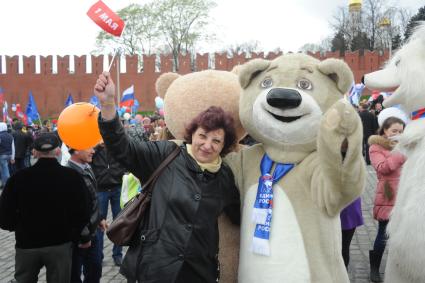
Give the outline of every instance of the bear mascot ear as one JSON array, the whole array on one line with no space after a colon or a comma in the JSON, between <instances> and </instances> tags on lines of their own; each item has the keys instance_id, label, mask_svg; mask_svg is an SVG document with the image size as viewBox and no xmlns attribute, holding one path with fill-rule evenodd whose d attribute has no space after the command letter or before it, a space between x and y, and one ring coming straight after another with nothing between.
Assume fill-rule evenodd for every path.
<instances>
[{"instance_id":1,"label":"bear mascot ear","mask_svg":"<svg viewBox=\"0 0 425 283\"><path fill-rule=\"evenodd\" d=\"M320 62L318 65L318 70L329 77L330 79L334 81L339 91L344 94L349 90L354 80L353 75L348 65L344 61L337 59L331 58Z\"/></svg>"},{"instance_id":2,"label":"bear mascot ear","mask_svg":"<svg viewBox=\"0 0 425 283\"><path fill-rule=\"evenodd\" d=\"M243 65L232 72L234 72L239 74L239 82L242 88L245 89L256 76L263 71L267 69L270 65L270 61L268 60L261 59L257 58L259 59L254 59Z\"/></svg>"},{"instance_id":3,"label":"bear mascot ear","mask_svg":"<svg viewBox=\"0 0 425 283\"><path fill-rule=\"evenodd\" d=\"M176 73L168 72L169 73L164 73L160 75L156 81L155 85L156 93L157 93L159 97L164 98L166 93L166 92L173 81L177 79L180 75Z\"/></svg>"}]
</instances>

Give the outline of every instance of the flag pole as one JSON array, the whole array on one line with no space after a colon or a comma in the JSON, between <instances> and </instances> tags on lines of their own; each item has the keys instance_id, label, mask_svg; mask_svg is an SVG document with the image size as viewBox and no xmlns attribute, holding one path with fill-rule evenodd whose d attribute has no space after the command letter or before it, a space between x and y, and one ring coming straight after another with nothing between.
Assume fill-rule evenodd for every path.
<instances>
[{"instance_id":1,"label":"flag pole","mask_svg":"<svg viewBox=\"0 0 425 283\"><path fill-rule=\"evenodd\" d=\"M42 127L42 123L40 114L38 113L37 113L39 120L38 118L39 122L40 128Z\"/></svg>"},{"instance_id":2,"label":"flag pole","mask_svg":"<svg viewBox=\"0 0 425 283\"><path fill-rule=\"evenodd\" d=\"M108 72L110 72L110 70L114 61L115 58L117 54L119 49L118 49L115 51L109 66L108 68Z\"/></svg>"},{"instance_id":3,"label":"flag pole","mask_svg":"<svg viewBox=\"0 0 425 283\"><path fill-rule=\"evenodd\" d=\"M119 108L120 98L120 79L119 81L120 75L120 58L121 54L120 52L120 48L118 47L115 51L109 66L108 68L108 72L110 72L112 65L116 56L117 55L118 55L116 64L117 72L117 76L116 80L117 84L116 83L117 89L117 104ZM125 24L121 34L119 38L120 39L122 38L126 28L126 26Z\"/></svg>"},{"instance_id":4,"label":"flag pole","mask_svg":"<svg viewBox=\"0 0 425 283\"><path fill-rule=\"evenodd\" d=\"M117 68L116 72L117 76L116 80L117 84L116 83L117 91L117 102L118 108L120 105L121 96L120 91L120 59L121 55L119 52L119 57L117 59L117 63L116 68Z\"/></svg>"},{"instance_id":5,"label":"flag pole","mask_svg":"<svg viewBox=\"0 0 425 283\"><path fill-rule=\"evenodd\" d=\"M115 51L111 61L108 68L108 71L109 73L112 66L114 60L116 56L120 49L118 47ZM126 25L124 25L123 29L119 38L120 39L121 39L123 35L126 28Z\"/></svg>"}]
</instances>

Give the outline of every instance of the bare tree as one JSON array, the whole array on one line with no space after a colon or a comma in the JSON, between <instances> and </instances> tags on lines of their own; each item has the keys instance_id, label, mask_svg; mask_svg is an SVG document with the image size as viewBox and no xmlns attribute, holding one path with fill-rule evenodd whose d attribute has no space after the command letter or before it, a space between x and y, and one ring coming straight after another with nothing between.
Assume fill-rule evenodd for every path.
<instances>
[{"instance_id":1,"label":"bare tree","mask_svg":"<svg viewBox=\"0 0 425 283\"><path fill-rule=\"evenodd\" d=\"M404 34L407 28L410 19L412 14L411 10L402 7L394 6L384 7L379 25L379 29L377 35L377 40L375 45L375 49L382 49L386 48L395 49L399 47L401 43L401 34Z\"/></svg>"},{"instance_id":2,"label":"bare tree","mask_svg":"<svg viewBox=\"0 0 425 283\"><path fill-rule=\"evenodd\" d=\"M167 53L172 53L175 69L178 70L178 58L179 54L193 51L196 43L203 37L207 39L206 28L209 22L209 12L215 5L214 0L158 0L151 1L143 5L136 4L132 4L118 11L118 15L126 22L126 28L121 37L116 37L104 32L100 32L97 38L97 52L113 51L118 48L125 54L135 55L136 54L146 54L150 55L155 52L160 51ZM212 33L207 35L211 37Z\"/></svg>"},{"instance_id":3,"label":"bare tree","mask_svg":"<svg viewBox=\"0 0 425 283\"><path fill-rule=\"evenodd\" d=\"M300 47L299 50L301 52L305 52L303 53L309 52L316 53L314 52L319 52L324 53L332 50L332 36L331 38L330 36L323 39L318 43L307 43Z\"/></svg>"},{"instance_id":4,"label":"bare tree","mask_svg":"<svg viewBox=\"0 0 425 283\"><path fill-rule=\"evenodd\" d=\"M333 37L329 36L325 38L320 41L320 51L323 52L330 51L332 47L332 38Z\"/></svg>"},{"instance_id":5,"label":"bare tree","mask_svg":"<svg viewBox=\"0 0 425 283\"><path fill-rule=\"evenodd\" d=\"M320 45L315 43L307 43L305 44L299 48L299 51L306 53L306 52L310 52L315 53L315 52L320 51Z\"/></svg>"},{"instance_id":6,"label":"bare tree","mask_svg":"<svg viewBox=\"0 0 425 283\"><path fill-rule=\"evenodd\" d=\"M210 10L216 5L214 1L210 0L158 0L154 2L158 20L158 28L162 35L162 37L171 50L173 57L176 70L178 70L178 54L188 52L202 36L205 32L205 29L208 24L209 14Z\"/></svg>"},{"instance_id":7,"label":"bare tree","mask_svg":"<svg viewBox=\"0 0 425 283\"><path fill-rule=\"evenodd\" d=\"M244 53L249 54L257 52L259 52L261 48L260 47L260 42L257 40L250 40L252 41L248 41L240 43L233 44L228 46L223 50L222 51L227 53L229 56L233 56L238 55Z\"/></svg>"},{"instance_id":8,"label":"bare tree","mask_svg":"<svg viewBox=\"0 0 425 283\"><path fill-rule=\"evenodd\" d=\"M413 15L413 13L411 9L405 8L400 8L399 7L397 16L398 20L398 24L399 24L401 29L400 33L403 34L405 34L406 33L409 22Z\"/></svg>"},{"instance_id":9,"label":"bare tree","mask_svg":"<svg viewBox=\"0 0 425 283\"><path fill-rule=\"evenodd\" d=\"M344 36L345 41L349 43L350 43L352 39L354 36L354 32L353 28L350 24L349 18L350 18L348 7L340 6L338 6L332 17L332 19L329 24L330 24L335 34L338 34Z\"/></svg>"},{"instance_id":10,"label":"bare tree","mask_svg":"<svg viewBox=\"0 0 425 283\"><path fill-rule=\"evenodd\" d=\"M368 36L370 40L370 50L374 50L377 39L381 36L381 29L379 29L379 24L383 17L386 3L387 0L365 0L363 8L364 12L363 15L364 31Z\"/></svg>"},{"instance_id":11,"label":"bare tree","mask_svg":"<svg viewBox=\"0 0 425 283\"><path fill-rule=\"evenodd\" d=\"M360 22L353 21L353 17L356 13L350 13L349 7L338 7L336 10L330 23L335 35L333 42L333 49L343 47L342 35L345 43L352 49L359 49L367 48L371 50L389 48L392 41L399 45L400 39L400 34L404 33L407 28L409 20L412 14L410 10L401 7L397 5L389 5L389 0L364 0L361 8L360 17Z\"/></svg>"}]
</instances>

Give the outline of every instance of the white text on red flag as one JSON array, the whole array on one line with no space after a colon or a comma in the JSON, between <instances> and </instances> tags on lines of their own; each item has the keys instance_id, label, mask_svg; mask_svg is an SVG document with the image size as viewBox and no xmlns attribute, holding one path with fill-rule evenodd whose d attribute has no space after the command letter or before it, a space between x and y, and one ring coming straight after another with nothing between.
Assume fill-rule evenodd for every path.
<instances>
[{"instance_id":1,"label":"white text on red flag","mask_svg":"<svg viewBox=\"0 0 425 283\"><path fill-rule=\"evenodd\" d=\"M115 36L120 36L124 28L125 24L123 20L104 3L102 1L98 1L88 10L87 15L99 26L105 31Z\"/></svg>"}]
</instances>

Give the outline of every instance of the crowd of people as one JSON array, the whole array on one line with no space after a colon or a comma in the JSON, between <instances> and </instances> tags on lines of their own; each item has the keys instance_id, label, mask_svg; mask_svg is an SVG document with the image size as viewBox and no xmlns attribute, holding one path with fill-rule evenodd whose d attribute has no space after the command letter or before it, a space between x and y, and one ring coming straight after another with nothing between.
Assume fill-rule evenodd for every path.
<instances>
[{"instance_id":1,"label":"crowd of people","mask_svg":"<svg viewBox=\"0 0 425 283\"><path fill-rule=\"evenodd\" d=\"M161 278L168 282L216 282L219 271L217 260L218 240L217 216L224 211L234 223L240 223L240 197L234 182L232 173L221 158L235 146L236 139L233 119L219 107L212 107L199 114L187 127L184 141L181 145L168 141L174 138L160 116L143 117L138 115L129 119L118 118L114 102L116 97L113 91L107 91L105 86L112 83L109 77L101 75L95 86L95 90L103 107L99 120L99 126L103 140L95 147L82 150L67 148L69 155L66 159L55 123L46 120L42 126L24 126L18 119L10 126L0 122L0 169L3 193L0 198L0 228L16 232L16 250L15 277L18 282L36 282L41 267L46 266L47 282L101 282L105 230L109 227L106 220L110 204L113 220L119 213L123 205L123 193L128 201L128 192L124 192L129 176L135 179L140 192L140 182L146 181L153 172L171 151L178 147L181 152L175 163L165 171L154 194L152 206L146 226L142 227L143 240L152 243L141 248L141 243L130 246L124 262L122 247L114 245L112 251L113 261L130 282L144 282L153 278ZM400 172L405 159L403 155L392 151L396 144L395 137L403 132L406 123L397 117L389 117L379 126L377 117L382 109L382 101L364 102L358 108L364 129L363 150L365 162L376 170L378 180L373 215L378 224L378 232L370 254L370 277L372 282L382 282L379 269L387 238L385 231L396 196ZM350 244L357 227L364 224L361 209L361 197L341 211L342 255L345 265L349 266L349 254ZM250 137L244 137L245 145L250 146L256 142ZM175 252L183 247L191 252L186 256ZM157 265L170 267L160 273L154 272ZM169 187L180 187L174 193L170 194ZM205 199L199 207L200 196ZM342 152L343 157L346 150L343 145Z\"/></svg>"},{"instance_id":2,"label":"crowd of people","mask_svg":"<svg viewBox=\"0 0 425 283\"><path fill-rule=\"evenodd\" d=\"M33 143L35 139L40 133L53 132L57 134L57 120L44 120L41 124L36 123L31 125L25 125L19 118L14 118L11 123L0 122L0 137L3 141L0 145L0 172L1 180L0 189L4 187L8 178L16 172L24 168L30 167L34 161L34 156L32 155ZM133 138L139 141L154 141L174 138L165 126L164 118L157 113L152 114L154 115L144 116L137 114L129 119L120 118L121 121L128 134ZM66 164L67 158L65 158L62 164Z\"/></svg>"}]
</instances>

